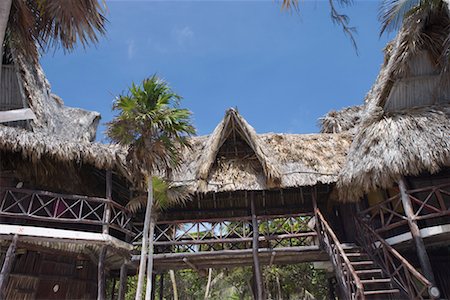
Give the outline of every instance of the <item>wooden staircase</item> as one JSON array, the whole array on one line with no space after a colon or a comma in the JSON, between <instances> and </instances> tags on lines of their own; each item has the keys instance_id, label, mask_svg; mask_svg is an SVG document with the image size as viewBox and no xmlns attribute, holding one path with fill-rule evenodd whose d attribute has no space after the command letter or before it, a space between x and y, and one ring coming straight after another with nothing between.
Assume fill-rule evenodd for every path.
<instances>
[{"instance_id":1,"label":"wooden staircase","mask_svg":"<svg viewBox=\"0 0 450 300\"><path fill-rule=\"evenodd\" d=\"M350 245L344 248L344 251L356 273L358 276L363 287L363 294L366 299L409 299L402 295L400 289L397 289L391 278L385 275L379 265L369 258L368 254L360 247L355 245ZM355 294L351 296L354 298Z\"/></svg>"},{"instance_id":2,"label":"wooden staircase","mask_svg":"<svg viewBox=\"0 0 450 300\"><path fill-rule=\"evenodd\" d=\"M316 222L317 232L323 249L327 252L334 267L337 281L339 285L342 299L360 300L369 299L436 299L440 296L438 290L403 257L366 224L358 221L358 240L363 247L352 244L341 244L320 211L316 208Z\"/></svg>"}]
</instances>

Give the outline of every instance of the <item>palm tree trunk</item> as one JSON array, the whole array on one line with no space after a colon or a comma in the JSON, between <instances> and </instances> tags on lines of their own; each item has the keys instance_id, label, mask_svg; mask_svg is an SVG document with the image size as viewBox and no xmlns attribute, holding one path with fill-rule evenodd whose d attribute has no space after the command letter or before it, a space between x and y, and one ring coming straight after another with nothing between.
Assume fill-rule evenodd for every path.
<instances>
[{"instance_id":1,"label":"palm tree trunk","mask_svg":"<svg viewBox=\"0 0 450 300\"><path fill-rule=\"evenodd\" d=\"M146 267L147 256L148 250L148 242L150 225L151 213L153 202L153 195L152 176L148 176L147 181L147 185L148 189L147 190L148 194L147 200L147 204L144 221L144 225L142 239L142 244L140 260L138 280L135 300L142 300L142 295L144 283Z\"/></svg>"},{"instance_id":2,"label":"palm tree trunk","mask_svg":"<svg viewBox=\"0 0 450 300\"><path fill-rule=\"evenodd\" d=\"M169 270L170 277L172 284L174 299L174 300L178 300L178 294L176 281L175 277L175 273L174 270Z\"/></svg>"},{"instance_id":3,"label":"palm tree trunk","mask_svg":"<svg viewBox=\"0 0 450 300\"><path fill-rule=\"evenodd\" d=\"M212 280L212 268L209 268L208 277L208 278L205 294L204 298L205 300L208 299L210 291L211 284Z\"/></svg>"},{"instance_id":4,"label":"palm tree trunk","mask_svg":"<svg viewBox=\"0 0 450 300\"><path fill-rule=\"evenodd\" d=\"M1 79L1 75L3 52L3 45L6 32L7 25L11 8L12 0L1 0L0 3L0 81Z\"/></svg>"}]
</instances>

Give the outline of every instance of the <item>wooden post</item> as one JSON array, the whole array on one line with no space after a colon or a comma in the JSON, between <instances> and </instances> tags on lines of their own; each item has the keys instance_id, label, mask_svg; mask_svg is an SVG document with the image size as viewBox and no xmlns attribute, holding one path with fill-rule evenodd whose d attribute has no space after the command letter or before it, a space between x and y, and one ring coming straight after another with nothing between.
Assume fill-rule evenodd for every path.
<instances>
[{"instance_id":1,"label":"wooden post","mask_svg":"<svg viewBox=\"0 0 450 300\"><path fill-rule=\"evenodd\" d=\"M148 254L147 271L147 284L146 289L145 300L150 300L151 298L153 288L154 284L153 267L154 242L154 235L155 221L154 217L151 217L150 220L149 244Z\"/></svg>"},{"instance_id":2,"label":"wooden post","mask_svg":"<svg viewBox=\"0 0 450 300\"><path fill-rule=\"evenodd\" d=\"M427 253L425 245L421 236L419 228L415 219L414 213L411 201L407 193L407 189L406 184L403 177L401 178L398 183L400 191L402 204L405 212L413 239L416 246L416 249L422 271L427 279L435 286L435 280L428 254Z\"/></svg>"},{"instance_id":3,"label":"wooden post","mask_svg":"<svg viewBox=\"0 0 450 300\"><path fill-rule=\"evenodd\" d=\"M107 169L105 178L106 184L105 190L106 194L106 199L108 200L112 200L112 171ZM104 224L102 229L102 233L105 234L109 234L109 224L111 216L111 204L108 202L105 207Z\"/></svg>"},{"instance_id":4,"label":"wooden post","mask_svg":"<svg viewBox=\"0 0 450 300\"><path fill-rule=\"evenodd\" d=\"M18 235L14 235L11 244L10 244L6 253L5 258L0 274L0 300L6 299L4 295L4 292L7 286L10 273L12 269L15 259L15 253L17 245Z\"/></svg>"},{"instance_id":5,"label":"wooden post","mask_svg":"<svg viewBox=\"0 0 450 300\"><path fill-rule=\"evenodd\" d=\"M160 274L159 287L159 300L163 300L164 298L164 273L162 273Z\"/></svg>"},{"instance_id":6,"label":"wooden post","mask_svg":"<svg viewBox=\"0 0 450 300\"><path fill-rule=\"evenodd\" d=\"M127 287L127 269L128 269L126 260L125 259L122 265L121 264L120 272L119 289L118 300L125 300L125 296Z\"/></svg>"},{"instance_id":7,"label":"wooden post","mask_svg":"<svg viewBox=\"0 0 450 300\"><path fill-rule=\"evenodd\" d=\"M148 241L150 226L150 222L152 210L153 202L153 195L152 176L148 176L147 181L148 188L147 191L148 195L147 196L147 203L144 221L144 225L142 239L142 243L140 261L139 267L138 280L135 300L141 300L142 298L146 268L148 248Z\"/></svg>"},{"instance_id":8,"label":"wooden post","mask_svg":"<svg viewBox=\"0 0 450 300\"><path fill-rule=\"evenodd\" d=\"M105 290L106 282L105 261L107 249L107 247L103 245L100 251L98 263L98 279L97 277L98 285L98 292L97 299L100 300L105 300L106 296L106 288Z\"/></svg>"},{"instance_id":9,"label":"wooden post","mask_svg":"<svg viewBox=\"0 0 450 300\"><path fill-rule=\"evenodd\" d=\"M254 265L255 283L256 281L257 300L263 300L263 287L262 278L259 259L258 250L259 246L258 244L259 236L259 232L258 223L256 215L256 210L254 193L252 191L250 200L251 204L251 209L252 221L253 233L252 252Z\"/></svg>"}]
</instances>

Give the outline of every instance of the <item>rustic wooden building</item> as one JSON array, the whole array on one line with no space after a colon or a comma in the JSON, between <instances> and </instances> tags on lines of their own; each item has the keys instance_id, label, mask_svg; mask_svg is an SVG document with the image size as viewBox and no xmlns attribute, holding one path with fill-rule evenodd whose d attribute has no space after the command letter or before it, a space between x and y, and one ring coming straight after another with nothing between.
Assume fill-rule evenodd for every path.
<instances>
[{"instance_id":1,"label":"rustic wooden building","mask_svg":"<svg viewBox=\"0 0 450 300\"><path fill-rule=\"evenodd\" d=\"M123 165L124 150L112 146L93 143L99 118L99 113L64 106L62 100L53 94L40 66L24 58L13 55L3 60L8 63L2 67L0 107L4 111L8 110L29 108L34 116L31 120L27 118L0 124L0 258L1 266L0 285L1 299L92 299L104 293L104 284L106 274L117 273L130 257L131 246L131 215L124 207L130 196L129 178Z\"/></svg>"},{"instance_id":2,"label":"rustic wooden building","mask_svg":"<svg viewBox=\"0 0 450 300\"><path fill-rule=\"evenodd\" d=\"M443 66L444 62L436 54L437 44L419 43L412 45L411 27L403 27L396 38L386 49L385 62L374 85L366 98L364 106L336 114L335 122L339 123L339 116L346 120L357 118L353 131L355 136L337 182L337 190L340 200L349 203L358 203L360 209L356 218L359 240L373 259L382 262L383 272L392 274L392 278L406 289L410 288L405 275L390 265L392 256L386 254L386 249L399 251L415 269L424 274L428 281L439 288L442 298L450 298L449 256L450 172L450 74ZM450 22L447 14L431 14L428 24L416 32L416 42L422 36L432 36L436 40L445 39ZM333 114L324 119L325 131L340 131L333 123Z\"/></svg>"}]
</instances>

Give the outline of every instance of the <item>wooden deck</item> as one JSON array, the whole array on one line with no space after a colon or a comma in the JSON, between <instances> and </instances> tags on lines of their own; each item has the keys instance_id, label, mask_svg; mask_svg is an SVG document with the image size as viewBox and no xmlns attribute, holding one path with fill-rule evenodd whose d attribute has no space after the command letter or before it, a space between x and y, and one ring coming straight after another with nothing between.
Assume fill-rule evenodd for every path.
<instances>
[{"instance_id":1,"label":"wooden deck","mask_svg":"<svg viewBox=\"0 0 450 300\"><path fill-rule=\"evenodd\" d=\"M190 253L163 253L154 255L154 267L157 272L173 269L196 269L198 270L210 268L219 268L245 266L252 266L253 262L252 249L241 249L239 250L231 250L209 251ZM322 250L317 246L284 247L269 249L271 248L259 248L258 255L261 265L277 265L312 262L330 261L326 252ZM134 264L138 265L140 255L133 255L132 260Z\"/></svg>"}]
</instances>

